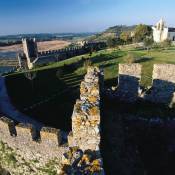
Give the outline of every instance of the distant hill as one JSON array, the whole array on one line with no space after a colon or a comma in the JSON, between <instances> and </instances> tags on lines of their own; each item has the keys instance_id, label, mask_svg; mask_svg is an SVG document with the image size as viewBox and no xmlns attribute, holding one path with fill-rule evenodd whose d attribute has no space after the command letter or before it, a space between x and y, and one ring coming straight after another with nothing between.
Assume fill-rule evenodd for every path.
<instances>
[{"instance_id":1,"label":"distant hill","mask_svg":"<svg viewBox=\"0 0 175 175\"><path fill-rule=\"evenodd\" d=\"M133 31L135 29L136 25L131 26L121 25L115 25L117 26L110 27L103 32L89 37L87 39L90 41L104 41L108 39L109 38L115 38L115 37L120 35L123 31Z\"/></svg>"},{"instance_id":2,"label":"distant hill","mask_svg":"<svg viewBox=\"0 0 175 175\"><path fill-rule=\"evenodd\" d=\"M103 33L115 33L119 35L124 31L133 31L135 29L136 25L131 26L121 25L115 25L117 26L110 27Z\"/></svg>"},{"instance_id":3,"label":"distant hill","mask_svg":"<svg viewBox=\"0 0 175 175\"><path fill-rule=\"evenodd\" d=\"M26 34L12 35L0 36L0 46L8 46L16 44L21 44L22 42L21 43L22 38L36 38L38 42L39 41L46 41L59 40L63 40L70 41L75 40L81 38L83 38L94 35L96 33L39 33L37 34Z\"/></svg>"}]
</instances>

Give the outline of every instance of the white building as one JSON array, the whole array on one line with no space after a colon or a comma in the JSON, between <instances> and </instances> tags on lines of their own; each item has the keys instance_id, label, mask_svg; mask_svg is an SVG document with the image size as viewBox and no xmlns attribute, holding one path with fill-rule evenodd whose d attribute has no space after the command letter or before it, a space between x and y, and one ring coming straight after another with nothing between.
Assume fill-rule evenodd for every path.
<instances>
[{"instance_id":1,"label":"white building","mask_svg":"<svg viewBox=\"0 0 175 175\"><path fill-rule=\"evenodd\" d=\"M157 25L152 27L153 31L153 37L154 41L158 43L167 40L175 41L175 28L171 28L166 26L164 20L162 19L156 24Z\"/></svg>"}]
</instances>

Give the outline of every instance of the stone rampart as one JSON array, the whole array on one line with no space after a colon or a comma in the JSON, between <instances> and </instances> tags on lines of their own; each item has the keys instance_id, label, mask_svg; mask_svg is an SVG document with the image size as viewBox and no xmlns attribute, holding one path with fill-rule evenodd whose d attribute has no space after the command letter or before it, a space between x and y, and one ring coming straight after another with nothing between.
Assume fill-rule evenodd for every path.
<instances>
[{"instance_id":1,"label":"stone rampart","mask_svg":"<svg viewBox=\"0 0 175 175\"><path fill-rule=\"evenodd\" d=\"M69 135L68 139L68 143L70 148L69 151L64 154L62 162L63 166L62 169L66 175L71 174L75 172L78 174L104 174L102 162L102 159L100 155L100 143L101 139L100 134L100 96L101 92L100 91L101 87L99 86L103 83L100 83L102 74L100 70L96 67L89 67L85 76L84 81L82 81L80 89L80 98L75 104L73 113L72 118L72 131ZM65 167L72 167L70 169Z\"/></svg>"},{"instance_id":2,"label":"stone rampart","mask_svg":"<svg viewBox=\"0 0 175 175\"><path fill-rule=\"evenodd\" d=\"M83 47L72 47L74 48L69 48L54 50L44 51L38 52L38 56L45 56L59 54L64 53L71 54L73 52L79 52L83 50L85 48Z\"/></svg>"},{"instance_id":3,"label":"stone rampart","mask_svg":"<svg viewBox=\"0 0 175 175\"><path fill-rule=\"evenodd\" d=\"M102 42L90 43L83 45L85 46L80 46L76 47L61 49L57 50L53 50L38 52L37 50L37 53L35 57L30 58L30 53L29 55L30 49L28 48L35 48L36 43L35 39L34 42L30 42L30 40L26 40L25 38L26 43L29 43L27 44L23 44L24 51L25 55L18 58L19 62L19 66L22 67L27 63L28 68L31 69L35 66L40 65L47 64L52 62L56 62L67 59L72 57L81 55L93 50L99 50L107 46L106 45L106 44ZM35 50L36 52L36 49L32 49Z\"/></svg>"},{"instance_id":4,"label":"stone rampart","mask_svg":"<svg viewBox=\"0 0 175 175\"><path fill-rule=\"evenodd\" d=\"M155 64L153 68L152 83L152 85L150 89L143 93L142 97L144 101L145 100L155 103L169 104L173 104L175 101L175 65L171 64ZM129 102L134 102L140 97L139 94L140 85L139 84L141 79L141 75L142 71L141 72L142 66L139 64L119 64L118 85L118 86L115 93L115 97L122 101Z\"/></svg>"},{"instance_id":5,"label":"stone rampart","mask_svg":"<svg viewBox=\"0 0 175 175\"><path fill-rule=\"evenodd\" d=\"M27 160L33 160L37 159L41 161L41 165L43 161L43 164L49 160L53 159L58 156L61 156L63 152L66 149L61 145L62 143L62 134L60 130L58 129L46 127L42 127L41 131L36 130L34 126L30 124L25 124L21 123L17 124L12 120L8 118L4 117L0 117L0 140L8 144L8 146L14 149L15 150Z\"/></svg>"}]
</instances>

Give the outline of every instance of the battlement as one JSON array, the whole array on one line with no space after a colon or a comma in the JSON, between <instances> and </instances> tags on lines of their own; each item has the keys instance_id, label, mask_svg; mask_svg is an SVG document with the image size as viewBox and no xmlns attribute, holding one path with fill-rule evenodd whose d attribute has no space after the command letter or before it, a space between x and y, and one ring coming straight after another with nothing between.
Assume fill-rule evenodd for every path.
<instances>
[{"instance_id":1,"label":"battlement","mask_svg":"<svg viewBox=\"0 0 175 175\"><path fill-rule=\"evenodd\" d=\"M174 100L175 94L175 65L171 64L155 64L153 68L152 81L152 87L141 96L145 100L152 101L150 102L156 103L171 104L169 103L175 102ZM139 96L140 83L142 71L142 66L139 64L119 64L118 82L118 86L116 91L115 96L121 100L128 102L133 102L137 100Z\"/></svg>"},{"instance_id":2,"label":"battlement","mask_svg":"<svg viewBox=\"0 0 175 175\"><path fill-rule=\"evenodd\" d=\"M36 65L40 65L63 60L76 56L81 55L87 53L92 50L99 50L107 46L106 45L104 42L86 43L82 46L73 47L55 50L50 50L46 51L38 52L36 40L34 39L22 39L23 46L24 56L19 56L18 59L20 68L21 67L26 65L25 62L26 62L29 69L31 69Z\"/></svg>"},{"instance_id":3,"label":"battlement","mask_svg":"<svg viewBox=\"0 0 175 175\"><path fill-rule=\"evenodd\" d=\"M58 54L74 51L78 51L84 48L82 47L72 47L70 48L61 49L55 50L51 50L38 52L38 56L45 56Z\"/></svg>"},{"instance_id":4,"label":"battlement","mask_svg":"<svg viewBox=\"0 0 175 175\"><path fill-rule=\"evenodd\" d=\"M47 145L47 142L51 142L58 146L61 145L62 139L61 132L59 129L47 127L42 127L42 128L39 132L33 125L29 124L20 123L16 124L15 123L14 121L6 117L0 117L0 129L7 134L5 135L7 135L16 137L26 139L32 141L38 142L39 141L40 143L45 142Z\"/></svg>"},{"instance_id":5,"label":"battlement","mask_svg":"<svg viewBox=\"0 0 175 175\"><path fill-rule=\"evenodd\" d=\"M93 159L98 165L98 169L101 174L103 174L103 165L100 150L101 134L100 136L101 113L101 96L104 89L103 84L103 71L96 67L89 67L83 81L81 82L80 89L80 97L74 106L72 117L72 130L68 136L68 141L69 151L67 152L62 148L62 154L64 152L62 165L64 166L65 162L69 162L69 166L73 166L70 162L77 162L77 166L81 165L81 161L86 155L91 156L93 155ZM141 94L140 91L140 81L142 77L142 66L139 64L119 64L118 85L112 96L122 101L133 103L140 99L150 101L154 103L158 103L169 104L175 101L175 65L169 64L155 64L153 68L152 81L152 87ZM40 131L33 125L29 124L17 123L7 117L3 116L0 119L0 139L11 147L23 153L27 157L31 159L38 155L48 160L55 157L58 153L60 156L60 151L63 137L62 133L59 129L47 127L42 127ZM79 155L78 161L70 161L70 159L76 159L76 155ZM69 153L71 153L72 157L68 157ZM73 167L76 169L75 164ZM92 162L91 166L93 166Z\"/></svg>"},{"instance_id":6,"label":"battlement","mask_svg":"<svg viewBox=\"0 0 175 175\"><path fill-rule=\"evenodd\" d=\"M19 152L26 160L42 159L43 162L54 159L58 155L65 149L61 147L62 141L62 134L60 130L55 128L43 127L39 132L33 125L29 124L19 123L18 124L8 118L3 116L4 117L0 117L0 140L8 144L8 146L14 149L15 150L19 150Z\"/></svg>"}]
</instances>

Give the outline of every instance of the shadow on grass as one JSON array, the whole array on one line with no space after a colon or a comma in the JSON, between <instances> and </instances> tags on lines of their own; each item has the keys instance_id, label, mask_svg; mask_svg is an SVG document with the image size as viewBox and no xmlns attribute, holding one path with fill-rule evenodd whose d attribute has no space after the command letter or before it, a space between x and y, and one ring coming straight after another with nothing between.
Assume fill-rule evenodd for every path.
<instances>
[{"instance_id":1,"label":"shadow on grass","mask_svg":"<svg viewBox=\"0 0 175 175\"><path fill-rule=\"evenodd\" d=\"M8 92L14 106L20 111L45 124L49 126L58 128L65 131L71 131L71 118L73 110L74 105L76 101L79 97L79 87L80 83L84 76L74 74L74 67L69 66L63 69L53 69L45 70L37 72L37 77L32 81L28 80L23 74L19 74L6 77L6 83ZM27 107L35 106L31 109ZM59 76L57 75L59 70ZM25 111L24 108L28 108Z\"/></svg>"},{"instance_id":2,"label":"shadow on grass","mask_svg":"<svg viewBox=\"0 0 175 175\"><path fill-rule=\"evenodd\" d=\"M124 56L126 54L124 53L119 53L121 52L114 54L109 55L111 54L107 55L108 54L101 54L91 58L91 60L94 64L103 63L101 62L116 60L116 59Z\"/></svg>"},{"instance_id":3,"label":"shadow on grass","mask_svg":"<svg viewBox=\"0 0 175 175\"><path fill-rule=\"evenodd\" d=\"M136 63L141 63L145 62L150 61L154 58L151 57L143 57L139 58L137 61L136 59Z\"/></svg>"}]
</instances>

